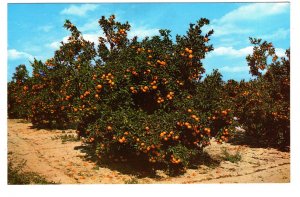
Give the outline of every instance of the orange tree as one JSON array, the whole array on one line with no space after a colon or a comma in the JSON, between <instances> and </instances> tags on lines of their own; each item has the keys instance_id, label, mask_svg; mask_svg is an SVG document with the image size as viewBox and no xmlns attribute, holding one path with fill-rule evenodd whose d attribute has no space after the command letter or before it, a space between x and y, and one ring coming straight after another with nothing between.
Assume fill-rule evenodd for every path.
<instances>
[{"instance_id":1,"label":"orange tree","mask_svg":"<svg viewBox=\"0 0 300 197\"><path fill-rule=\"evenodd\" d=\"M262 146L270 146L282 148L289 146L290 134L290 80L289 76L290 68L290 55L289 50L286 50L286 56L279 59L272 44L265 41L263 42L259 39L254 39L250 38L251 43L254 44L253 53L246 58L247 61L250 68L250 73L257 78L246 82L242 81L239 85L236 84L230 87L236 90L236 94L233 100L235 104L234 107L237 115L245 128L248 138L248 142L254 144Z\"/></svg>"},{"instance_id":2,"label":"orange tree","mask_svg":"<svg viewBox=\"0 0 300 197\"><path fill-rule=\"evenodd\" d=\"M28 81L29 81L29 77L28 72L25 65L18 65L20 66L16 67L16 71L12 77L12 81L8 83L8 117L11 118L26 118L28 114L28 106L27 99L29 96L28 92L29 88Z\"/></svg>"},{"instance_id":3,"label":"orange tree","mask_svg":"<svg viewBox=\"0 0 300 197\"><path fill-rule=\"evenodd\" d=\"M226 141L233 128L230 109L225 108L221 105L214 105L207 107L201 106L202 99L195 100L201 89L197 90L204 70L201 61L209 51L213 50L213 46L208 44L209 38L213 32L212 30L203 36L201 28L210 22L206 19L201 19L195 24L191 24L186 36L176 36L176 43L171 38L169 30L160 30L160 35L138 41L137 36L130 40L127 37L127 33L130 29L130 24L116 22L113 14L109 19L103 17L98 21L104 33L104 37L99 37L99 44L94 66L87 74L83 89L77 101L76 113L80 113L78 129L79 135L85 137L87 142L95 150L95 154L101 159L112 159L119 162L131 160L145 162L153 166L162 165L171 170L184 169L194 158L200 154L203 147L209 145L211 137L217 136L219 142ZM215 91L208 84L202 87ZM70 22L66 28L73 26Z\"/></svg>"},{"instance_id":4,"label":"orange tree","mask_svg":"<svg viewBox=\"0 0 300 197\"><path fill-rule=\"evenodd\" d=\"M55 51L54 57L49 59L44 63L36 60L32 63L33 71L33 75L31 79L31 84L30 91L31 97L28 101L31 107L29 117L32 121L33 125L37 127L52 127L61 128L74 127L78 119L78 115L75 113L77 105L82 93L88 84L93 67L90 64L95 55L95 51L93 43L84 40L75 26L66 20L65 27L71 30L72 34L69 38L67 43L63 43L59 50Z\"/></svg>"}]
</instances>

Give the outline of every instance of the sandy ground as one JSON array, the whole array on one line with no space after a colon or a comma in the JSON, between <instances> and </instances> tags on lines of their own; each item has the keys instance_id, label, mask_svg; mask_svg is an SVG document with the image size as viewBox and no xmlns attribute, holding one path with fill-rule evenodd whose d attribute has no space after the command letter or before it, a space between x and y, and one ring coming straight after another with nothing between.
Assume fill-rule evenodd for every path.
<instances>
[{"instance_id":1,"label":"sandy ground","mask_svg":"<svg viewBox=\"0 0 300 197\"><path fill-rule=\"evenodd\" d=\"M26 171L36 172L48 180L63 184L123 184L131 180L136 180L140 183L194 184L205 183L290 183L290 152L281 152L275 149L252 148L245 146L226 144L219 145L213 142L211 146L205 148L205 151L215 160L220 161L218 165L213 166L207 165L200 165L195 169L188 169L186 173L180 176L174 177L170 177L158 170L154 178L148 177L141 177L137 178L131 174L126 174L112 168L99 167L95 162L86 159L82 146L83 145L80 141L63 143L59 136L66 135L75 135L75 130L67 130L63 132L60 130L42 130L32 129L30 123L26 123L21 120L8 120L8 157L15 163L26 160L27 162L23 169ZM241 155L241 161L234 163L222 160L221 156L224 149L233 154L238 150Z\"/></svg>"}]
</instances>

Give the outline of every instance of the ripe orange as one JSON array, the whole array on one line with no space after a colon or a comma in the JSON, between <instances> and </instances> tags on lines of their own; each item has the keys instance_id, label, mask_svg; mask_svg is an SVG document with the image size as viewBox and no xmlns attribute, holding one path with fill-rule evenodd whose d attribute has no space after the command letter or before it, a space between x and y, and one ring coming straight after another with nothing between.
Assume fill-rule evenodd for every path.
<instances>
[{"instance_id":1,"label":"ripe orange","mask_svg":"<svg viewBox=\"0 0 300 197\"><path fill-rule=\"evenodd\" d=\"M100 84L95 87L100 90L101 88L102 90L102 85Z\"/></svg>"},{"instance_id":2,"label":"ripe orange","mask_svg":"<svg viewBox=\"0 0 300 197\"><path fill-rule=\"evenodd\" d=\"M112 127L111 126L107 126L107 130L110 131L112 130Z\"/></svg>"},{"instance_id":3,"label":"ripe orange","mask_svg":"<svg viewBox=\"0 0 300 197\"><path fill-rule=\"evenodd\" d=\"M165 67L166 63L165 61L161 61L160 63L163 67L164 65Z\"/></svg>"}]
</instances>

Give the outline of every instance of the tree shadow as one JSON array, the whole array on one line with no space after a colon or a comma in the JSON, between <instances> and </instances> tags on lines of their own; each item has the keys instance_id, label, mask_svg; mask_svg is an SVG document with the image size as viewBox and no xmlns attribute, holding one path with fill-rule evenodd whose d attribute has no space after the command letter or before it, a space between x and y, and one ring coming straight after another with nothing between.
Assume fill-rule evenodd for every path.
<instances>
[{"instance_id":1,"label":"tree shadow","mask_svg":"<svg viewBox=\"0 0 300 197\"><path fill-rule=\"evenodd\" d=\"M159 179L160 177L161 176L157 176L155 170L160 168L164 168L162 166L160 167L156 165L149 165L149 163L142 160L131 159L129 158L126 162L116 161L115 160L106 158L100 159L96 156L94 147L86 145L80 145L82 146L77 146L73 149L78 150L82 153L85 153L85 156L82 158L86 161L90 161L97 164L98 167L107 168L117 171L123 174L133 175L134 176L138 178L143 178L147 177Z\"/></svg>"},{"instance_id":2,"label":"tree shadow","mask_svg":"<svg viewBox=\"0 0 300 197\"><path fill-rule=\"evenodd\" d=\"M213 158L207 153L207 152L203 151L193 159L188 167L192 169L196 169L199 168L200 165L202 165L206 166L210 168L215 168L219 166L221 162L221 160Z\"/></svg>"},{"instance_id":3,"label":"tree shadow","mask_svg":"<svg viewBox=\"0 0 300 197\"><path fill-rule=\"evenodd\" d=\"M98 167L107 168L111 170L120 172L120 173L134 176L138 178L152 178L158 180L164 179L165 175L171 177L175 177L181 175L185 173L185 171L179 170L176 167L176 170L172 171L172 167L166 165L161 163L150 164L147 160L140 158L141 159L136 158L128 159L126 162L116 161L112 159L104 158L106 159L100 159L96 156L94 147L87 145L81 145L74 148L75 150L79 150L81 153L85 153L85 156L82 158L86 161L89 161L97 164ZM204 165L210 168L215 168L220 165L221 161L213 159L208 153L202 151L202 153L194 157L188 165L188 169L198 169L200 165ZM157 174L158 170L163 172L164 175Z\"/></svg>"}]
</instances>

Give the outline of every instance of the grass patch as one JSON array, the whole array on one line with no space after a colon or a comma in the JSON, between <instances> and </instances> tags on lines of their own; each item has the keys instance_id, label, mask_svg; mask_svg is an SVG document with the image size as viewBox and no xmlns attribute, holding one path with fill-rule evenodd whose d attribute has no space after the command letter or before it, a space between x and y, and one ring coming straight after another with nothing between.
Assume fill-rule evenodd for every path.
<instances>
[{"instance_id":1,"label":"grass patch","mask_svg":"<svg viewBox=\"0 0 300 197\"><path fill-rule=\"evenodd\" d=\"M63 135L58 135L54 137L50 138L53 140L61 139L62 141L62 143L71 142L79 141L79 140L75 135L71 134L65 134Z\"/></svg>"},{"instance_id":2,"label":"grass patch","mask_svg":"<svg viewBox=\"0 0 300 197\"><path fill-rule=\"evenodd\" d=\"M222 157L225 161L229 161L233 163L239 163L237 162L241 161L242 156L241 155L238 149L234 154L229 153L227 149L225 147L224 149L223 147L222 152L223 157Z\"/></svg>"},{"instance_id":3,"label":"grass patch","mask_svg":"<svg viewBox=\"0 0 300 197\"><path fill-rule=\"evenodd\" d=\"M26 161L23 161L15 167L14 168L11 162L12 161L9 161L8 166L8 185L18 185L37 184L56 184L55 182L51 182L47 181L44 177L42 177L36 173L32 172L25 172L22 170L24 166L26 163Z\"/></svg>"},{"instance_id":4,"label":"grass patch","mask_svg":"<svg viewBox=\"0 0 300 197\"><path fill-rule=\"evenodd\" d=\"M135 177L132 178L128 180L124 180L126 181L123 183L128 184L138 184L138 179Z\"/></svg>"}]
</instances>

